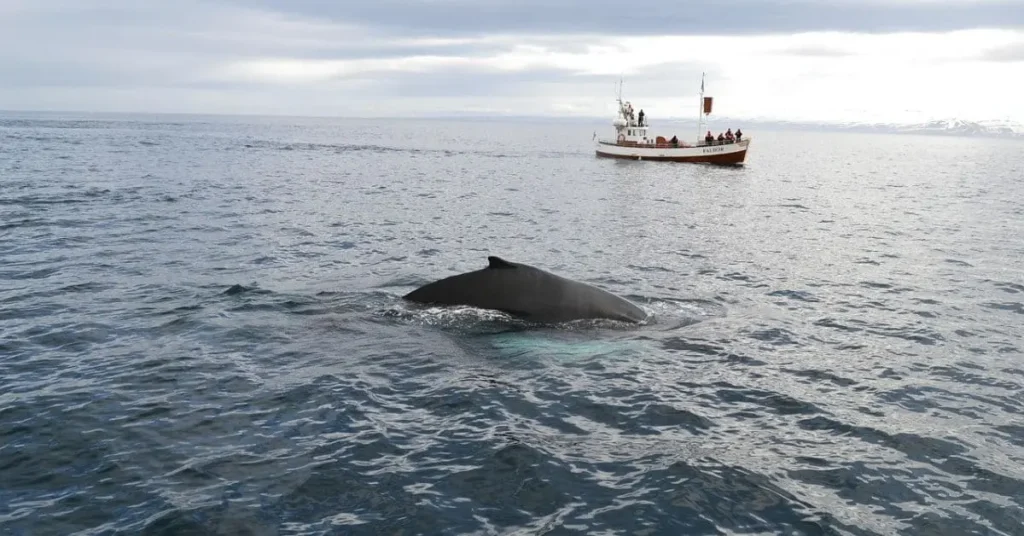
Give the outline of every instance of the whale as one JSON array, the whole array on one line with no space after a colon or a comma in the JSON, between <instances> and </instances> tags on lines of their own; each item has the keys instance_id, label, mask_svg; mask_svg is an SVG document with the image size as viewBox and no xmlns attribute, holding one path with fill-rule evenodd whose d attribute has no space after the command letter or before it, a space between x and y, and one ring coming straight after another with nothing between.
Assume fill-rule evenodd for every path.
<instances>
[{"instance_id":1,"label":"whale","mask_svg":"<svg viewBox=\"0 0 1024 536\"><path fill-rule=\"evenodd\" d=\"M405 300L415 303L450 306L465 306L498 311L529 321L543 323L562 323L576 320L603 319L632 323L642 323L647 317L646 312L632 302L595 286L566 278L527 264L512 262L496 256L487 256L488 265L484 268L444 278L424 285L403 296Z\"/></svg>"}]
</instances>

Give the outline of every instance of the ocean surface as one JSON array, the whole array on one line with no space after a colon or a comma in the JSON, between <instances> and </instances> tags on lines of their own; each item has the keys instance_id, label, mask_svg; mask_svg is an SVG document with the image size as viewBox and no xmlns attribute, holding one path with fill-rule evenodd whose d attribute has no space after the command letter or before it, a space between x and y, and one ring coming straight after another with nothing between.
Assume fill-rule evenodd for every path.
<instances>
[{"instance_id":1,"label":"ocean surface","mask_svg":"<svg viewBox=\"0 0 1024 536\"><path fill-rule=\"evenodd\" d=\"M684 534L1021 535L1024 527L1024 143L1008 140L742 129L753 141L745 168L605 160L594 156L590 138L611 126L572 123L25 114L0 114L0 534L509 534L680 535ZM644 326L602 321L536 326L489 311L406 305L400 296L429 281L485 266L488 254L534 265L629 297L652 315Z\"/></svg>"}]
</instances>

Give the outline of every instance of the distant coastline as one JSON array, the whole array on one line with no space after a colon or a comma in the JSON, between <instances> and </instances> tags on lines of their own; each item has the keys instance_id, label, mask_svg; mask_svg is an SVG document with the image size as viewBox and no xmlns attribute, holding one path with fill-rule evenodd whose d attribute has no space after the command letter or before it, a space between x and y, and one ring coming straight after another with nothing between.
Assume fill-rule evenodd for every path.
<instances>
[{"instance_id":1,"label":"distant coastline","mask_svg":"<svg viewBox=\"0 0 1024 536\"><path fill-rule=\"evenodd\" d=\"M452 114L431 114L400 116L369 116L273 114L147 112L26 110L0 110L0 127L4 120L28 119L33 120L81 120L140 121L208 120L218 122L259 119L277 121L290 119L333 121L340 119L373 120L447 120L481 122L533 122L596 125L603 125L610 121L607 117L554 115L544 116L474 113ZM1024 124L1002 120L972 121L957 119L941 119L920 123L847 122L833 121L791 121L718 117L712 120L715 125L735 124L750 129L876 133L1024 139ZM696 121L682 118L662 118L658 124L683 128L696 128Z\"/></svg>"},{"instance_id":2,"label":"distant coastline","mask_svg":"<svg viewBox=\"0 0 1024 536\"><path fill-rule=\"evenodd\" d=\"M1005 138L1024 139L1024 124L1001 120L979 121L970 121L958 119L941 119L920 123L849 122L833 121L791 121L741 118L720 116L712 119L712 124L725 125L740 125L744 128L760 128L777 130L819 131L956 136ZM457 116L441 116L421 117L417 119L454 119L472 121L490 121L495 120L525 122L555 122L605 125L610 119L603 117L575 116L526 116L504 115L467 115ZM667 127L696 128L697 121L683 118L663 118L658 123Z\"/></svg>"}]
</instances>

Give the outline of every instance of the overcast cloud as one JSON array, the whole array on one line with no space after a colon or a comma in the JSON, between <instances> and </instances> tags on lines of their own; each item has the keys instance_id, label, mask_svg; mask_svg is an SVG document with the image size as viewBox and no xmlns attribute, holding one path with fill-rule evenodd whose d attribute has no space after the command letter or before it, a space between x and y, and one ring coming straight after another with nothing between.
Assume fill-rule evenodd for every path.
<instances>
[{"instance_id":1,"label":"overcast cloud","mask_svg":"<svg viewBox=\"0 0 1024 536\"><path fill-rule=\"evenodd\" d=\"M612 0L541 1L537 0L371 0L363 2L303 0L182 0L171 2L128 0L0 0L0 109L130 111L385 116L470 112L533 115L606 115L612 112L613 83L624 74L627 96L656 116L693 116L701 72L708 72L709 91L716 97L716 113L739 117L839 120L913 120L940 117L1024 119L1024 109L1014 90L1024 78L1024 8L1019 0L721 0L697 2L651 2L631 12Z\"/></svg>"},{"instance_id":2,"label":"overcast cloud","mask_svg":"<svg viewBox=\"0 0 1024 536\"><path fill-rule=\"evenodd\" d=\"M379 0L362 2L319 0L258 0L251 2L237 0L236 5L258 6L275 11L355 23L402 33L411 32L441 33L447 35L476 35L482 32L533 34L593 33L606 34L656 35L677 34L722 35L835 31L882 33L898 31L943 31L978 28L1008 28L1022 23L1021 3L1002 0L729 0L661 1L629 4L616 0Z\"/></svg>"}]
</instances>

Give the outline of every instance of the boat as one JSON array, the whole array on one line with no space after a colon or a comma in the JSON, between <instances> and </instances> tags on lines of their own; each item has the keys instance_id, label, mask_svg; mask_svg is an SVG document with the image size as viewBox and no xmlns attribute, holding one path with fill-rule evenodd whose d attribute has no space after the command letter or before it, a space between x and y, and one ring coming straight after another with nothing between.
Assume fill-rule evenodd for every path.
<instances>
[{"instance_id":1,"label":"boat","mask_svg":"<svg viewBox=\"0 0 1024 536\"><path fill-rule=\"evenodd\" d=\"M660 135L652 136L649 132L649 122L641 109L640 116L634 115L634 108L630 102L622 100L621 81L617 99L618 107L617 115L612 123L616 133L615 139L600 139L595 135L597 156L624 159L718 164L727 165L740 165L744 163L751 140L744 135L738 140L728 140L708 139L702 135L712 108L712 97L704 97L704 77L702 76L700 95L700 110L697 140L692 144L681 141L674 134L669 140Z\"/></svg>"}]
</instances>

